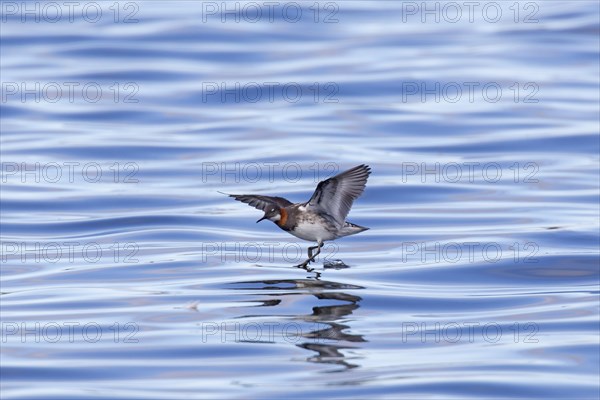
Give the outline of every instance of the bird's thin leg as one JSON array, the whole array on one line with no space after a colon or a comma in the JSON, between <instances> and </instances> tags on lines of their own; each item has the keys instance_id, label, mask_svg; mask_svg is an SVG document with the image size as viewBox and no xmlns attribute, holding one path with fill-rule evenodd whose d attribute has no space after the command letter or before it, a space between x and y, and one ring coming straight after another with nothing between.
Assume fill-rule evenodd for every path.
<instances>
[{"instance_id":1,"label":"bird's thin leg","mask_svg":"<svg viewBox=\"0 0 600 400\"><path fill-rule=\"evenodd\" d=\"M311 262L315 260L316 256L318 256L320 253L322 245L323 247L323 242L319 241L317 246L315 246L317 249L316 253L310 257L309 257L308 261Z\"/></svg>"},{"instance_id":2,"label":"bird's thin leg","mask_svg":"<svg viewBox=\"0 0 600 400\"><path fill-rule=\"evenodd\" d=\"M317 251L310 259L311 261L315 261L315 257L321 254L321 247L323 247L323 242L319 242L319 245L317 247Z\"/></svg>"},{"instance_id":3,"label":"bird's thin leg","mask_svg":"<svg viewBox=\"0 0 600 400\"><path fill-rule=\"evenodd\" d=\"M318 247L319 246L310 246L312 247L308 247L308 252L307 252L309 260L310 259L314 258L313 257L312 251Z\"/></svg>"},{"instance_id":4,"label":"bird's thin leg","mask_svg":"<svg viewBox=\"0 0 600 400\"><path fill-rule=\"evenodd\" d=\"M320 253L320 250L323 244L323 242L318 242L318 246L309 247L308 250L308 254L309 258L302 263L296 266L302 268L306 268L311 261L314 261L315 257ZM313 255L312 251L314 249L317 248L317 252Z\"/></svg>"}]
</instances>

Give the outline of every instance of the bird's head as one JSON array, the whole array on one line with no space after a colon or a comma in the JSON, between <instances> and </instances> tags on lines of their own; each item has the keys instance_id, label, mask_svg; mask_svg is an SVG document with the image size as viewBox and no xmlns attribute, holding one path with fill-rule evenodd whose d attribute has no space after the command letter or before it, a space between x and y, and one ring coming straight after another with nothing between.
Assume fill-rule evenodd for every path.
<instances>
[{"instance_id":1,"label":"bird's head","mask_svg":"<svg viewBox=\"0 0 600 400\"><path fill-rule=\"evenodd\" d=\"M263 217L256 221L257 223L265 219L268 219L273 222L277 222L280 221L281 217L280 209L277 207L270 207L272 208L267 208Z\"/></svg>"}]
</instances>

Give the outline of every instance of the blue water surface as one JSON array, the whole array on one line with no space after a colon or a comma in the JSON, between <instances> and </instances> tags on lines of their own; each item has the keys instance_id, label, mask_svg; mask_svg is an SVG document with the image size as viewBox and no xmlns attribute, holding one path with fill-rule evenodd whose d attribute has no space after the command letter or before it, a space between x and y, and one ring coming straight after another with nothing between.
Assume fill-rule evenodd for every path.
<instances>
[{"instance_id":1,"label":"blue water surface","mask_svg":"<svg viewBox=\"0 0 600 400\"><path fill-rule=\"evenodd\" d=\"M480 2L471 9L461 2L334 1L267 4L263 2L141 1L63 3L3 2L1 31L2 133L1 387L3 399L346 398L393 399L597 399L600 393L599 296L599 5L596 1ZM348 219L371 230L326 245L312 272L292 267L302 261L309 243L288 235L269 222L253 223L262 213L219 193L257 193L307 201L319 180L364 162L373 169L363 196L356 201Z\"/></svg>"}]
</instances>

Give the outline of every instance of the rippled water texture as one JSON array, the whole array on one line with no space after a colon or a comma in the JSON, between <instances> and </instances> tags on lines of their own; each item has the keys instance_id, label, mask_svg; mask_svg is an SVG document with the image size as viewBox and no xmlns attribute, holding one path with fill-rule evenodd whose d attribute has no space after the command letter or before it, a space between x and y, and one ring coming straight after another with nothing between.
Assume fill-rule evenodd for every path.
<instances>
[{"instance_id":1,"label":"rippled water texture","mask_svg":"<svg viewBox=\"0 0 600 400\"><path fill-rule=\"evenodd\" d=\"M45 3L2 2L2 264L2 398L213 398L482 398L597 399L599 394L599 204L599 13L597 1L481 2L473 9L429 1L426 14L420 2L305 2L300 10L291 2L270 7L262 2L77 2L72 12L60 1L57 12ZM364 195L355 203L348 220L371 229L327 245L311 273L295 267L310 244L295 238L268 222L254 223L262 213L217 192L275 194L297 201L307 201L319 180L363 162L373 169Z\"/></svg>"}]
</instances>

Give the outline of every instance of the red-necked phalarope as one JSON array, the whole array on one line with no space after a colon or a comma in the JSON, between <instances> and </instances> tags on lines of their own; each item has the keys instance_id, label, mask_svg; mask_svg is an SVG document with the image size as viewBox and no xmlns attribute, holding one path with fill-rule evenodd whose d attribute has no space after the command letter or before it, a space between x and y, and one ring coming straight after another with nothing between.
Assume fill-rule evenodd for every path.
<instances>
[{"instance_id":1,"label":"red-necked phalarope","mask_svg":"<svg viewBox=\"0 0 600 400\"><path fill-rule=\"evenodd\" d=\"M362 194L371 171L369 166L362 164L319 183L309 202L299 203L293 203L284 198L259 195L242 195L228 194L228 196L261 210L266 213L257 222L267 219L273 222L282 229L297 237L308 241L317 242L317 246L308 247L308 259L298 266L305 267L319 254L324 242L346 236L356 234L369 229L349 222L345 220L352 206L354 200ZM318 250L313 254L314 249Z\"/></svg>"}]
</instances>

